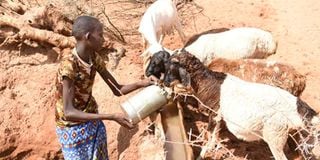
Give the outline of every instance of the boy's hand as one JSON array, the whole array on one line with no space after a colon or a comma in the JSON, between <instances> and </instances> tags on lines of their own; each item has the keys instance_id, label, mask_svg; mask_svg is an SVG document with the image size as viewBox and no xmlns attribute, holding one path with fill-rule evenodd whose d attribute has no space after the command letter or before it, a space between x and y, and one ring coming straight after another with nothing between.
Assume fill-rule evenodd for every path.
<instances>
[{"instance_id":1,"label":"boy's hand","mask_svg":"<svg viewBox=\"0 0 320 160\"><path fill-rule=\"evenodd\" d=\"M152 75L148 77L149 81L153 84L155 84L159 83L160 80L156 77Z\"/></svg>"},{"instance_id":2,"label":"boy's hand","mask_svg":"<svg viewBox=\"0 0 320 160\"><path fill-rule=\"evenodd\" d=\"M154 76L149 76L149 77L141 81L142 85L142 86L147 87L147 86L159 83L159 79Z\"/></svg>"},{"instance_id":3,"label":"boy's hand","mask_svg":"<svg viewBox=\"0 0 320 160\"><path fill-rule=\"evenodd\" d=\"M126 127L126 128L130 129L134 128L134 125L128 120L130 119L128 119L123 115L125 114L119 113L118 113L114 115L114 120L119 124L122 126Z\"/></svg>"}]
</instances>

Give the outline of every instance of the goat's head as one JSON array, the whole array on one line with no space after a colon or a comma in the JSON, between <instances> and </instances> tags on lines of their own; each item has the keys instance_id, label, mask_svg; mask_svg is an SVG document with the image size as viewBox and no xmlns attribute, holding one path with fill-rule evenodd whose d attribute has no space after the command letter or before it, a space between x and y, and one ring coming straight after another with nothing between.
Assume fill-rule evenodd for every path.
<instances>
[{"instance_id":1,"label":"goat's head","mask_svg":"<svg viewBox=\"0 0 320 160\"><path fill-rule=\"evenodd\" d=\"M171 86L177 83L181 83L182 81L182 76L180 74L181 67L180 66L177 62L168 62L165 67L165 68L164 85L169 87L170 86Z\"/></svg>"},{"instance_id":2,"label":"goat's head","mask_svg":"<svg viewBox=\"0 0 320 160\"><path fill-rule=\"evenodd\" d=\"M183 65L184 61L182 62L181 63L180 58L185 56L189 56L188 54L184 55L176 54L171 57L169 62L167 63L165 67L166 70L164 78L164 85L168 87L175 87L174 90L176 91L177 87L182 91L187 92L191 91L191 79L190 75L187 71L185 65Z\"/></svg>"},{"instance_id":3,"label":"goat's head","mask_svg":"<svg viewBox=\"0 0 320 160\"><path fill-rule=\"evenodd\" d=\"M173 87L174 92L177 93L192 93L191 81L190 74L182 67L176 62L170 62L166 64L166 70L164 78L164 85L168 87Z\"/></svg>"},{"instance_id":4,"label":"goat's head","mask_svg":"<svg viewBox=\"0 0 320 160\"><path fill-rule=\"evenodd\" d=\"M168 62L170 57L170 54L168 52L164 51L160 51L156 53L151 57L150 63L149 63L145 72L146 76L150 76L153 75L160 79L161 75L165 73L165 66Z\"/></svg>"}]
</instances>

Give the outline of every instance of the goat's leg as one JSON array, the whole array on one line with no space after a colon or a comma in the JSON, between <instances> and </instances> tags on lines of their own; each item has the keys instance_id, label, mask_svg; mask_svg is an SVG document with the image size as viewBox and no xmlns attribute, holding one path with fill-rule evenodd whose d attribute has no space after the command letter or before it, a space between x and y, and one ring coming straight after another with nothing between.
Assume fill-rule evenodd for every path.
<instances>
[{"instance_id":1,"label":"goat's leg","mask_svg":"<svg viewBox=\"0 0 320 160\"><path fill-rule=\"evenodd\" d=\"M183 44L187 43L186 42L186 37L183 31L182 32L182 27L180 22L176 22L178 23L175 25L176 30L177 30Z\"/></svg>"},{"instance_id":2,"label":"goat's leg","mask_svg":"<svg viewBox=\"0 0 320 160\"><path fill-rule=\"evenodd\" d=\"M143 61L143 68L144 76L147 77L145 74L146 70L147 67L150 62L150 57L151 59L149 49L147 49L147 47L148 43L146 39L142 36L142 41L144 45L144 51L140 56L142 57Z\"/></svg>"},{"instance_id":3,"label":"goat's leg","mask_svg":"<svg viewBox=\"0 0 320 160\"><path fill-rule=\"evenodd\" d=\"M142 42L144 49L144 50L140 55L141 57L145 57L148 52L147 50L148 44L147 40L142 36Z\"/></svg>"},{"instance_id":4,"label":"goat's leg","mask_svg":"<svg viewBox=\"0 0 320 160\"><path fill-rule=\"evenodd\" d=\"M160 36L159 43L160 44L162 45L163 39L164 41L165 34L161 34Z\"/></svg>"},{"instance_id":5,"label":"goat's leg","mask_svg":"<svg viewBox=\"0 0 320 160\"><path fill-rule=\"evenodd\" d=\"M163 29L162 28L160 32L159 30L156 34L156 39L159 44L162 45L163 39L164 39L164 35L165 33Z\"/></svg>"},{"instance_id":6,"label":"goat's leg","mask_svg":"<svg viewBox=\"0 0 320 160\"><path fill-rule=\"evenodd\" d=\"M147 48L147 43L148 43L146 39L142 36L142 42L144 46L144 52Z\"/></svg>"},{"instance_id":7,"label":"goat's leg","mask_svg":"<svg viewBox=\"0 0 320 160\"><path fill-rule=\"evenodd\" d=\"M284 153L284 147L286 144L286 143L288 136L288 131L286 126L285 128L285 125L270 124L266 124L264 127L263 132L263 137L264 141L266 141L275 159L276 160L287 160L287 159Z\"/></svg>"},{"instance_id":8,"label":"goat's leg","mask_svg":"<svg viewBox=\"0 0 320 160\"><path fill-rule=\"evenodd\" d=\"M219 138L219 132L221 128L222 119L220 113L214 118L213 119L216 123L216 124L211 134L211 138L210 136L208 143L204 146L203 147L201 150L200 155L197 159L198 160L205 158L205 155L207 151L212 149L217 143Z\"/></svg>"},{"instance_id":9,"label":"goat's leg","mask_svg":"<svg viewBox=\"0 0 320 160\"><path fill-rule=\"evenodd\" d=\"M149 55L145 55L147 56L143 57L143 68L144 76L147 77L146 74L146 70L150 62L151 58L151 56Z\"/></svg>"}]
</instances>

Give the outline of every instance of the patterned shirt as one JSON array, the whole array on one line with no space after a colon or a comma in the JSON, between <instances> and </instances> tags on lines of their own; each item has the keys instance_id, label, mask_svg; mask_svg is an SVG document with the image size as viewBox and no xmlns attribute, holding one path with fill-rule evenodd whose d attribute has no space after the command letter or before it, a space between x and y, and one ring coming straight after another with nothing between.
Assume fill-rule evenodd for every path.
<instances>
[{"instance_id":1,"label":"patterned shirt","mask_svg":"<svg viewBox=\"0 0 320 160\"><path fill-rule=\"evenodd\" d=\"M62 91L63 87L63 77L67 77L72 80L75 90L74 95L73 106L77 109L84 112L91 113L98 113L98 106L93 96L92 98L92 89L96 71L100 72L106 69L106 65L100 56L96 52L93 57L90 64L83 61L78 55L75 49L71 51L69 50L65 55L61 61L59 67L56 79L56 106L55 117L57 126L70 126L81 123L80 122L68 121L65 119L63 109Z\"/></svg>"}]
</instances>

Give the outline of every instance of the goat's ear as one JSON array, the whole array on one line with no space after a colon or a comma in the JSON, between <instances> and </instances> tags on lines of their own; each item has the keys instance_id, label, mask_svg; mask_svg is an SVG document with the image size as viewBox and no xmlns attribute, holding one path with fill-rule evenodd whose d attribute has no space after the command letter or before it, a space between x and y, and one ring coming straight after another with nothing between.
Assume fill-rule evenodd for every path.
<instances>
[{"instance_id":1,"label":"goat's ear","mask_svg":"<svg viewBox=\"0 0 320 160\"><path fill-rule=\"evenodd\" d=\"M154 60L155 62L154 58L156 57L151 57L151 58L148 64L147 65L147 66L145 70L145 75L148 77L153 74Z\"/></svg>"},{"instance_id":2,"label":"goat's ear","mask_svg":"<svg viewBox=\"0 0 320 160\"><path fill-rule=\"evenodd\" d=\"M191 86L191 78L190 74L186 71L187 70L181 67L179 67L179 74L181 79L181 83L185 86Z\"/></svg>"},{"instance_id":3,"label":"goat's ear","mask_svg":"<svg viewBox=\"0 0 320 160\"><path fill-rule=\"evenodd\" d=\"M150 65L150 63L149 63L145 71L145 75L148 77L152 75L152 71Z\"/></svg>"}]
</instances>

